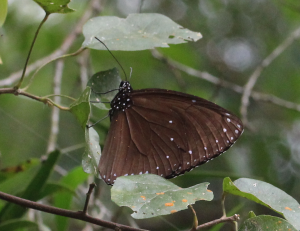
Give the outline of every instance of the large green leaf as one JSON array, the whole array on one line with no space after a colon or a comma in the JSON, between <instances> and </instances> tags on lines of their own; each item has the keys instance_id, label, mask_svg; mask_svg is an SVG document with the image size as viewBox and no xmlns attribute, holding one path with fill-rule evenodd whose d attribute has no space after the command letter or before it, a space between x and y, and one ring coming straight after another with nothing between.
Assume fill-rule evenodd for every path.
<instances>
[{"instance_id":1,"label":"large green leaf","mask_svg":"<svg viewBox=\"0 0 300 231\"><path fill-rule=\"evenodd\" d=\"M281 231L279 230L286 231L298 231L292 225L282 218L265 215L260 215L262 216L258 216L251 218L247 219L241 226L238 231L269 231L267 230L274 231Z\"/></svg>"},{"instance_id":2,"label":"large green leaf","mask_svg":"<svg viewBox=\"0 0 300 231\"><path fill-rule=\"evenodd\" d=\"M109 110L108 109L110 108L106 107L107 103L105 104L100 102L106 102L111 101L114 97L116 95L117 91L111 91L115 89L118 91L121 80L119 73L117 68L113 68L105 71L98 72L91 77L88 82L87 85L88 86L92 89L90 97L90 101L93 102L93 105L101 109Z\"/></svg>"},{"instance_id":3,"label":"large green leaf","mask_svg":"<svg viewBox=\"0 0 300 231\"><path fill-rule=\"evenodd\" d=\"M300 206L298 202L288 194L274 186L265 182L253 179L241 178L233 182L229 178L225 178L223 182L223 188L224 192L225 192L240 196L247 198L265 206L279 213L285 217L295 228L300 229Z\"/></svg>"},{"instance_id":4,"label":"large green leaf","mask_svg":"<svg viewBox=\"0 0 300 231\"><path fill-rule=\"evenodd\" d=\"M0 230L6 231L23 230L38 231L39 229L38 224L35 223L35 222L24 220L18 219L14 219L12 220L6 221L0 224Z\"/></svg>"},{"instance_id":5,"label":"large green leaf","mask_svg":"<svg viewBox=\"0 0 300 231\"><path fill-rule=\"evenodd\" d=\"M57 151L53 151L55 152L50 153L47 160L43 163L42 163L40 168L39 170L31 181L30 183L22 194L21 197L25 199L35 201L39 198L40 192L47 181L59 156L61 152ZM2 221L15 218L19 218L26 212L26 208L23 207L15 204L7 204L2 210L0 214L0 220ZM17 185L14 186L17 187Z\"/></svg>"},{"instance_id":6,"label":"large green leaf","mask_svg":"<svg viewBox=\"0 0 300 231\"><path fill-rule=\"evenodd\" d=\"M68 186L68 188L72 191L63 191L54 195L54 205L57 207L66 209L70 209L75 190L78 186L79 185L86 181L89 175L83 172L81 167L77 167L68 172L69 173L60 180L60 184ZM57 228L60 231L66 230L68 225L69 218L61 216L57 216L55 217Z\"/></svg>"},{"instance_id":7,"label":"large green leaf","mask_svg":"<svg viewBox=\"0 0 300 231\"><path fill-rule=\"evenodd\" d=\"M89 119L91 109L90 104L90 91L91 91L90 87L87 87L82 93L78 99L70 105L70 110L76 117L82 128L84 129L86 128L87 122Z\"/></svg>"},{"instance_id":8,"label":"large green leaf","mask_svg":"<svg viewBox=\"0 0 300 231\"><path fill-rule=\"evenodd\" d=\"M207 200L209 201L213 199L213 193L207 189L209 183L203 183L184 189L179 187L166 179L156 175L150 174L142 174L144 175L127 176L119 177L117 178L111 191L112 200L120 206L126 206L131 208L134 212L131 216L137 219L147 218L174 213L186 209L188 205L193 204L199 200Z\"/></svg>"},{"instance_id":9,"label":"large green leaf","mask_svg":"<svg viewBox=\"0 0 300 231\"><path fill-rule=\"evenodd\" d=\"M19 174L19 175L23 175L18 173L23 173L27 171L29 169L39 164L40 162L40 160L36 158L32 158L15 166L11 166L0 170L0 182L4 182L4 181L14 177ZM0 187L1 189L1 185Z\"/></svg>"},{"instance_id":10,"label":"large green leaf","mask_svg":"<svg viewBox=\"0 0 300 231\"><path fill-rule=\"evenodd\" d=\"M85 151L84 151L82 163L83 169L86 173L98 175L98 171L97 169L99 162L101 154L101 149L99 143L99 136L92 126L91 128L86 128L85 131Z\"/></svg>"},{"instance_id":11,"label":"large green leaf","mask_svg":"<svg viewBox=\"0 0 300 231\"><path fill-rule=\"evenodd\" d=\"M74 10L68 7L68 3L69 4L71 0L33 0L42 7L47 14L56 13L69 13L74 11Z\"/></svg>"},{"instance_id":12,"label":"large green leaf","mask_svg":"<svg viewBox=\"0 0 300 231\"><path fill-rule=\"evenodd\" d=\"M83 27L83 33L85 38L82 47L101 50L106 49L100 42L95 39L96 37L103 41L110 50L139 50L152 49L156 47L169 47L168 44L174 44L185 43L188 41L198 41L202 36L199 32L195 32L185 29L164 15L152 13L144 13L142 14L131 14L125 19L112 16L103 16L90 19Z\"/></svg>"}]
</instances>

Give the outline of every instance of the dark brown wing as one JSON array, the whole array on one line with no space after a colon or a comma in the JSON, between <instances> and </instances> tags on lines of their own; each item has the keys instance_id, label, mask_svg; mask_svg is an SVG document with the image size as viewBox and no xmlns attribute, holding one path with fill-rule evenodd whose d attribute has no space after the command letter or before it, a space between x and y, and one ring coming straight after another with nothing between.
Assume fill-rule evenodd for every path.
<instances>
[{"instance_id":1,"label":"dark brown wing","mask_svg":"<svg viewBox=\"0 0 300 231\"><path fill-rule=\"evenodd\" d=\"M118 111L113 115L109 132L99 164L99 171L101 176L106 183L112 184L117 177L124 175L132 175L150 173L159 175L167 178L171 178L181 174L216 157L227 150L238 138L243 133L243 125L239 118L223 108L213 103L198 97L178 92L159 89L145 89L132 92L128 94L131 100L131 106L123 111Z\"/></svg>"}]
</instances>

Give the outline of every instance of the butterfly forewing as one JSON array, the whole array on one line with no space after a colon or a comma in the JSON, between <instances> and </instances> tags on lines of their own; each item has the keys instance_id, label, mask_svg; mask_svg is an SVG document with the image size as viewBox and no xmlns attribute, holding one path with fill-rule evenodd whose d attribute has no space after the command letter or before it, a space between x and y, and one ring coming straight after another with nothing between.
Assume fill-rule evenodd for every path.
<instances>
[{"instance_id":1,"label":"butterfly forewing","mask_svg":"<svg viewBox=\"0 0 300 231\"><path fill-rule=\"evenodd\" d=\"M221 107L213 103L198 97L178 92L159 89L148 89L133 91L130 86L128 82L122 82L120 86L120 90L111 104L112 108L110 113L111 119L111 125L102 154L99 165L99 171L102 178L107 184L112 184L118 176L150 173L169 178L182 174L187 171L214 158L224 152L236 141L243 131L243 126L241 121L235 116ZM123 89L126 89L125 94Z\"/></svg>"}]
</instances>

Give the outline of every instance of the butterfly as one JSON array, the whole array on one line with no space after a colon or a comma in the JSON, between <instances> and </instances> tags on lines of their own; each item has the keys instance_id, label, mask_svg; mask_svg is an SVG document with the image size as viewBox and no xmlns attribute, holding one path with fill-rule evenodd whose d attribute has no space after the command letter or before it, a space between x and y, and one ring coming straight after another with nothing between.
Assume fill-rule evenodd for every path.
<instances>
[{"instance_id":1,"label":"butterfly","mask_svg":"<svg viewBox=\"0 0 300 231\"><path fill-rule=\"evenodd\" d=\"M109 112L111 123L99 164L98 169L101 177L107 184L112 185L115 181L117 177L130 175L147 174L155 174L167 178L171 178L182 174L196 167L209 161L223 153L233 145L243 132L243 125L240 119L225 109L211 102L199 97L175 91L160 89L151 89L133 90L128 81L121 81L118 92L110 103L111 108Z\"/></svg>"}]
</instances>

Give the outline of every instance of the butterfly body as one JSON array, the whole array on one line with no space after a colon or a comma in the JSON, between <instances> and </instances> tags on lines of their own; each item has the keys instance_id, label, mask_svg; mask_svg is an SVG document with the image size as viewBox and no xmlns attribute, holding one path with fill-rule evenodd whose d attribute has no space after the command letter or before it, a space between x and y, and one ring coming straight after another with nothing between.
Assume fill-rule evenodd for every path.
<instances>
[{"instance_id":1,"label":"butterfly body","mask_svg":"<svg viewBox=\"0 0 300 231\"><path fill-rule=\"evenodd\" d=\"M108 184L113 184L116 178L120 176L143 174L151 173L159 175L166 178L171 178L189 171L195 167L205 163L223 153L236 141L243 131L243 126L241 121L234 115L225 109L207 100L194 96L174 91L159 89L151 89L133 90L128 81L122 81L120 85L119 91L111 102L111 109L109 113L111 121L111 125L100 160L98 169L103 180Z\"/></svg>"}]
</instances>

